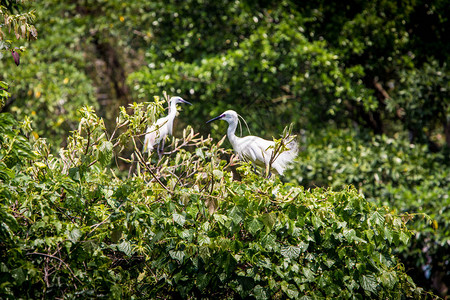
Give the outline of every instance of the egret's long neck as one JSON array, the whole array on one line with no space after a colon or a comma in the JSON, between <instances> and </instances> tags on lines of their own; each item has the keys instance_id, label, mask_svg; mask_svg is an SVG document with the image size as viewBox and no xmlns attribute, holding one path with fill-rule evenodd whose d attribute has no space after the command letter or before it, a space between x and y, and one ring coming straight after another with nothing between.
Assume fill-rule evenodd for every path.
<instances>
[{"instance_id":1,"label":"egret's long neck","mask_svg":"<svg viewBox=\"0 0 450 300\"><path fill-rule=\"evenodd\" d=\"M176 103L175 101L171 101L169 106L169 110L167 123L168 129L169 134L172 135L173 125L174 120L176 116L177 111L176 107Z\"/></svg>"},{"instance_id":2,"label":"egret's long neck","mask_svg":"<svg viewBox=\"0 0 450 300\"><path fill-rule=\"evenodd\" d=\"M237 126L237 120L233 120L229 122L229 125L227 130L227 134L228 138L234 149L236 148L235 145L237 145L237 142L239 138L235 135L235 133Z\"/></svg>"},{"instance_id":3,"label":"egret's long neck","mask_svg":"<svg viewBox=\"0 0 450 300\"><path fill-rule=\"evenodd\" d=\"M176 111L177 113L176 107L176 103L175 101L171 101L169 107L168 116L171 116L168 118L173 119L176 115Z\"/></svg>"}]
</instances>

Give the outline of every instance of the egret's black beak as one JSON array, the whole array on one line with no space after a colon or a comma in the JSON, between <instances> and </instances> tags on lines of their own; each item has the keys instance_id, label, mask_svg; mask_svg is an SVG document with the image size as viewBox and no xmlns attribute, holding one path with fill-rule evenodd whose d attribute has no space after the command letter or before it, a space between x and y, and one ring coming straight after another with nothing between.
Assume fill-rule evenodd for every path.
<instances>
[{"instance_id":1,"label":"egret's black beak","mask_svg":"<svg viewBox=\"0 0 450 300\"><path fill-rule=\"evenodd\" d=\"M180 99L181 102L189 105L193 105L191 103L183 99Z\"/></svg>"},{"instance_id":2,"label":"egret's black beak","mask_svg":"<svg viewBox=\"0 0 450 300\"><path fill-rule=\"evenodd\" d=\"M206 124L216 120L221 119L224 115L223 114L210 120L206 122Z\"/></svg>"}]
</instances>

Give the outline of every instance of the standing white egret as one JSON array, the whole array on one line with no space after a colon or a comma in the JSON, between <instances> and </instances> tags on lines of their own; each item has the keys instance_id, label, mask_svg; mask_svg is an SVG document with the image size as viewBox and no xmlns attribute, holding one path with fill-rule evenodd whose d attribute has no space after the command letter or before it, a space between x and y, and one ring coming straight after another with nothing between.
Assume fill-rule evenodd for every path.
<instances>
[{"instance_id":1,"label":"standing white egret","mask_svg":"<svg viewBox=\"0 0 450 300\"><path fill-rule=\"evenodd\" d=\"M227 134L229 140L235 152L239 155L240 159L248 160L259 166L267 168L270 164L272 159L271 169L274 173L282 175L287 166L290 164L297 155L298 151L297 141L293 140L287 145L288 150L282 152L272 157L276 142L263 139L259 137L253 136L238 137L235 134L238 122L238 114L232 110L228 110L219 116L206 122L208 123L219 119L227 121L229 125L228 127Z\"/></svg>"},{"instance_id":2,"label":"standing white egret","mask_svg":"<svg viewBox=\"0 0 450 300\"><path fill-rule=\"evenodd\" d=\"M177 103L185 103L191 105L191 103L185 100L180 97L176 96L177 97L171 97L169 101L169 112L167 116L159 119L152 125L148 127L145 137L143 149L143 153L147 152L151 152L156 144L158 145L157 150L159 156L161 156L164 146L165 139L167 135L172 135L173 125L174 120L177 112Z\"/></svg>"}]
</instances>

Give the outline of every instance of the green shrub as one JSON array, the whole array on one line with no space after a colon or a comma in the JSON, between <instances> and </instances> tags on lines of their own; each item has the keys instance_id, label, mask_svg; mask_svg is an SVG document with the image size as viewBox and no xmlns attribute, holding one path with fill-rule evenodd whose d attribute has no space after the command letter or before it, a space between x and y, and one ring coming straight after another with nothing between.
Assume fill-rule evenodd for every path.
<instances>
[{"instance_id":1,"label":"green shrub","mask_svg":"<svg viewBox=\"0 0 450 300\"><path fill-rule=\"evenodd\" d=\"M388 206L400 213L426 214L432 219L432 223L421 218L414 218L410 225L414 232L412 243L407 247L399 248L404 263L410 274L416 281L445 295L445 284L450 278L449 257L450 223L450 190L450 173L448 152L430 153L426 145L412 144L403 137L391 138L384 136L369 137L363 133L358 135L346 130L335 130L313 136L308 136L305 141L304 150L300 155L295 170L290 174L292 181L308 187L323 186L341 189L349 184L353 185L373 203Z\"/></svg>"},{"instance_id":2,"label":"green shrub","mask_svg":"<svg viewBox=\"0 0 450 300\"><path fill-rule=\"evenodd\" d=\"M269 180L256 176L248 165L241 165L233 173L227 170L235 167L235 160L226 161L219 158L229 153L212 140L197 137L191 129L186 128L181 139L174 138L170 147L172 153L159 161L151 158L149 164L137 149L131 157L121 157L124 147L129 143L137 145L146 122L162 109L156 102L147 105L133 104L134 113L130 115L122 108L115 131L107 132L101 119L89 108L82 109L79 129L72 133L66 149L61 149L59 157L53 156L43 140L21 146L10 139L2 140L1 172L10 172L6 160L16 160L15 176L4 177L1 183L2 194L9 190L9 196L2 198L0 289L1 298L74 297L197 297L214 296L222 298L251 297L260 299L273 298L399 298L424 296L423 291L412 282L394 252L397 247L409 244L411 233L406 226L407 214L399 215L388 208L370 203L353 188L346 188L339 192L321 189L307 190L298 185L281 183L279 179ZM132 172L128 174L115 171L109 164L116 160L128 161ZM2 115L1 130L11 132L17 126L9 115ZM14 153L22 154L19 161L10 156ZM20 148L34 149L23 154ZM242 181L233 180L238 174Z\"/></svg>"}]
</instances>

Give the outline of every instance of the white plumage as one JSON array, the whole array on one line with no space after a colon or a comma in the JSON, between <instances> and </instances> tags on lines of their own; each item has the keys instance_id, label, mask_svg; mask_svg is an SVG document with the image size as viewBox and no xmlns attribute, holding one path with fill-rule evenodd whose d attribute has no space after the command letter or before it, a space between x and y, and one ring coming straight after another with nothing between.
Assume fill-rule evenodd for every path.
<instances>
[{"instance_id":1,"label":"white plumage","mask_svg":"<svg viewBox=\"0 0 450 300\"><path fill-rule=\"evenodd\" d=\"M209 122L220 119L227 121L229 125L227 132L227 136L234 150L242 160L250 161L255 164L262 167L267 167L270 163L271 158L274 150L275 142L263 139L259 137L253 136L238 137L235 134L238 122L238 116L236 112L232 110L228 110L219 116L208 121ZM287 146L288 150L281 152L272 163L271 169L274 173L282 175L284 171L297 155L298 151L298 146L295 140L292 140Z\"/></svg>"},{"instance_id":2,"label":"white plumage","mask_svg":"<svg viewBox=\"0 0 450 300\"><path fill-rule=\"evenodd\" d=\"M155 123L148 127L144 140L143 153L147 152L152 152L155 145L159 145L162 141L162 146L158 148L158 154L164 147L164 140L168 135L172 135L173 125L174 120L177 112L176 105L179 103L185 103L191 105L193 105L180 97L172 97L169 101L169 112L167 116L162 118L158 119Z\"/></svg>"}]
</instances>

